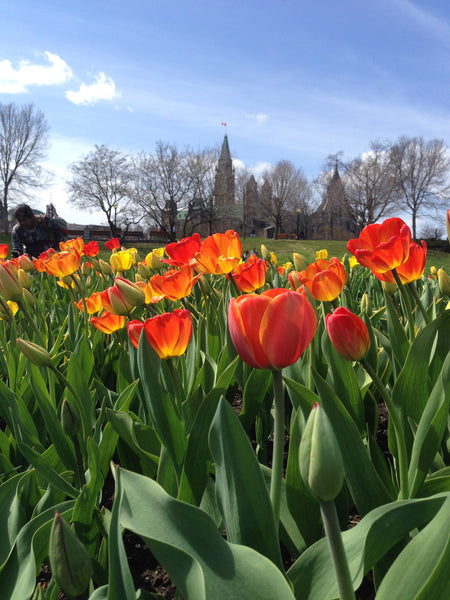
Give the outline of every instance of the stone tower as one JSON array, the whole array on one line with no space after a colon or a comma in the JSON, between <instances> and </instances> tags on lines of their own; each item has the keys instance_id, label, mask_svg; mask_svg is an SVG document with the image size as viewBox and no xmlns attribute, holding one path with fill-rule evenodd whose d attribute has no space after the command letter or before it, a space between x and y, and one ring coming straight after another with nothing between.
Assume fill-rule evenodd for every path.
<instances>
[{"instance_id":1,"label":"stone tower","mask_svg":"<svg viewBox=\"0 0 450 600\"><path fill-rule=\"evenodd\" d=\"M225 135L222 146L221 152L216 170L214 191L215 203L218 206L227 206L234 205L235 201L235 175L230 152L227 135Z\"/></svg>"}]
</instances>

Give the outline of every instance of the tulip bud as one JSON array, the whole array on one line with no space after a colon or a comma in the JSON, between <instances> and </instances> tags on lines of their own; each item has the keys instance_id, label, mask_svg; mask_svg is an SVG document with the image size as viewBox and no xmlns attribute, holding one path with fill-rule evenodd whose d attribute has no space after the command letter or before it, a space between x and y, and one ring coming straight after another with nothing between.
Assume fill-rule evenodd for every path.
<instances>
[{"instance_id":1,"label":"tulip bud","mask_svg":"<svg viewBox=\"0 0 450 600\"><path fill-rule=\"evenodd\" d=\"M21 269L25 271L30 271L35 270L35 267L33 261L26 255L22 255L18 257L18 261Z\"/></svg>"},{"instance_id":2,"label":"tulip bud","mask_svg":"<svg viewBox=\"0 0 450 600\"><path fill-rule=\"evenodd\" d=\"M388 294L390 296L394 296L397 290L397 287L395 283L388 282L382 281L382 285L384 292Z\"/></svg>"},{"instance_id":3,"label":"tulip bud","mask_svg":"<svg viewBox=\"0 0 450 600\"><path fill-rule=\"evenodd\" d=\"M293 259L295 270L299 272L304 270L307 268L308 264L304 256L298 253L294 252L293 255Z\"/></svg>"},{"instance_id":4,"label":"tulip bud","mask_svg":"<svg viewBox=\"0 0 450 600\"><path fill-rule=\"evenodd\" d=\"M264 259L270 263L271 259L271 254L268 250L265 245L261 244L261 254Z\"/></svg>"},{"instance_id":5,"label":"tulip bud","mask_svg":"<svg viewBox=\"0 0 450 600\"><path fill-rule=\"evenodd\" d=\"M36 300L34 296L28 289L24 288L23 291L23 299L26 305L30 307L34 307L36 304Z\"/></svg>"},{"instance_id":6,"label":"tulip bud","mask_svg":"<svg viewBox=\"0 0 450 600\"><path fill-rule=\"evenodd\" d=\"M25 357L32 363L40 367L45 367L50 365L51 363L50 355L46 349L32 342L19 338L18 337L16 341L20 350Z\"/></svg>"},{"instance_id":7,"label":"tulip bud","mask_svg":"<svg viewBox=\"0 0 450 600\"><path fill-rule=\"evenodd\" d=\"M303 434L299 450L300 473L305 484L311 493L321 501L325 502L333 500L339 493L342 487L344 476L342 456L331 424L325 412L318 403L315 403L308 418Z\"/></svg>"},{"instance_id":8,"label":"tulip bud","mask_svg":"<svg viewBox=\"0 0 450 600\"><path fill-rule=\"evenodd\" d=\"M361 312L362 313L370 317L372 313L372 306L369 295L366 293L364 293L361 298L360 304Z\"/></svg>"},{"instance_id":9,"label":"tulip bud","mask_svg":"<svg viewBox=\"0 0 450 600\"><path fill-rule=\"evenodd\" d=\"M430 272L431 276L433 279L437 279L437 270L435 266L431 266L430 268Z\"/></svg>"},{"instance_id":10,"label":"tulip bud","mask_svg":"<svg viewBox=\"0 0 450 600\"><path fill-rule=\"evenodd\" d=\"M448 209L446 215L446 225L448 240L450 243L450 209Z\"/></svg>"},{"instance_id":11,"label":"tulip bud","mask_svg":"<svg viewBox=\"0 0 450 600\"><path fill-rule=\"evenodd\" d=\"M65 594L71 597L78 597L86 591L93 573L93 569L91 559L87 551L67 522L56 512L50 535L49 554L50 565L53 576L59 586Z\"/></svg>"},{"instance_id":12,"label":"tulip bud","mask_svg":"<svg viewBox=\"0 0 450 600\"><path fill-rule=\"evenodd\" d=\"M344 307L338 307L333 313L326 316L326 328L330 339L334 347L341 356L348 360L357 361L362 359L368 351L370 344L370 336L366 325L363 320Z\"/></svg>"},{"instance_id":13,"label":"tulip bud","mask_svg":"<svg viewBox=\"0 0 450 600\"><path fill-rule=\"evenodd\" d=\"M112 273L112 269L110 265L103 260L101 259L99 259L99 266L102 273L102 274L107 275L111 275Z\"/></svg>"},{"instance_id":14,"label":"tulip bud","mask_svg":"<svg viewBox=\"0 0 450 600\"><path fill-rule=\"evenodd\" d=\"M6 320L10 322L12 321L13 316L13 312L10 305L11 301L8 302L0 296L0 319L2 320Z\"/></svg>"},{"instance_id":15,"label":"tulip bud","mask_svg":"<svg viewBox=\"0 0 450 600\"><path fill-rule=\"evenodd\" d=\"M0 290L7 300L10 300L16 302L20 301L22 299L23 289L17 277L13 273L11 269L6 266L6 264L0 264Z\"/></svg>"},{"instance_id":16,"label":"tulip bud","mask_svg":"<svg viewBox=\"0 0 450 600\"><path fill-rule=\"evenodd\" d=\"M62 403L61 414L61 422L62 428L65 434L71 437L74 437L80 429L80 419L76 411L72 405L65 398Z\"/></svg>"},{"instance_id":17,"label":"tulip bud","mask_svg":"<svg viewBox=\"0 0 450 600\"><path fill-rule=\"evenodd\" d=\"M439 287L442 294L450 296L450 278L445 271L441 268L438 271L438 277Z\"/></svg>"},{"instance_id":18,"label":"tulip bud","mask_svg":"<svg viewBox=\"0 0 450 600\"><path fill-rule=\"evenodd\" d=\"M125 300L134 306L142 306L145 302L145 294L143 290L137 285L129 280L117 277L114 282L117 287Z\"/></svg>"},{"instance_id":19,"label":"tulip bud","mask_svg":"<svg viewBox=\"0 0 450 600\"><path fill-rule=\"evenodd\" d=\"M137 266L139 274L143 281L144 280L148 280L151 276L151 271L147 265L142 262L139 262Z\"/></svg>"},{"instance_id":20,"label":"tulip bud","mask_svg":"<svg viewBox=\"0 0 450 600\"><path fill-rule=\"evenodd\" d=\"M21 284L23 288L28 289L29 289L32 280L30 275L24 269L20 268L19 267L17 274L20 285Z\"/></svg>"}]
</instances>

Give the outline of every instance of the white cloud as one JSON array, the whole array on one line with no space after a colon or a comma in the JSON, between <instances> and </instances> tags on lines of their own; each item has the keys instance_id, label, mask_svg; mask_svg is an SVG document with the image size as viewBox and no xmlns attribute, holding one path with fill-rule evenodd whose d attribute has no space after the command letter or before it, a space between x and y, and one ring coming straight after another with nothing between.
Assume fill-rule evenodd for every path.
<instances>
[{"instance_id":1,"label":"white cloud","mask_svg":"<svg viewBox=\"0 0 450 600\"><path fill-rule=\"evenodd\" d=\"M263 113L253 114L246 113L246 117L256 121L258 125L261 125L267 122L268 118L268 115Z\"/></svg>"},{"instance_id":2,"label":"white cloud","mask_svg":"<svg viewBox=\"0 0 450 600\"><path fill-rule=\"evenodd\" d=\"M101 100L111 101L120 96L120 93L116 91L115 81L103 72L99 72L93 84L88 85L83 82L80 87L79 91L67 91L66 94L67 99L77 105L85 105L94 104Z\"/></svg>"},{"instance_id":3,"label":"white cloud","mask_svg":"<svg viewBox=\"0 0 450 600\"><path fill-rule=\"evenodd\" d=\"M15 94L28 92L28 88L32 86L45 86L58 85L64 83L73 77L72 71L65 61L55 54L47 51L43 53L50 64L49 66L44 65L32 64L28 61L24 60L20 61L18 67L14 68L10 60L6 59L0 61L0 93L6 93Z\"/></svg>"}]
</instances>

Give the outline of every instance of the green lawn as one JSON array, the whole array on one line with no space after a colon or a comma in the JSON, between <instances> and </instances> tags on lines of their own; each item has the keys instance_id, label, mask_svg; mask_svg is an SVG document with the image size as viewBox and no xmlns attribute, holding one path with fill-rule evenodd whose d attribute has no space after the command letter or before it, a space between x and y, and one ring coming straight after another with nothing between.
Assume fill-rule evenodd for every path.
<instances>
[{"instance_id":1,"label":"green lawn","mask_svg":"<svg viewBox=\"0 0 450 600\"><path fill-rule=\"evenodd\" d=\"M323 249L328 249L328 257L335 256L342 258L346 252L346 241L308 240L276 240L261 238L249 238L241 239L243 251L251 251L254 247L261 256L261 244L264 244L267 249L273 252L277 255L278 263L282 264L288 261L292 261L292 256L294 252L302 254L308 262L314 262L316 251ZM444 268L449 275L450 273L450 254L443 252L429 249L427 255L426 268L429 273L429 267ZM134 245L143 259L147 253L158 246L158 244L143 244L139 243ZM104 248L104 243L100 242L101 253L100 257L107 261L110 252ZM10 243L10 237L0 235L0 243ZM130 247L130 243L125 246Z\"/></svg>"}]
</instances>

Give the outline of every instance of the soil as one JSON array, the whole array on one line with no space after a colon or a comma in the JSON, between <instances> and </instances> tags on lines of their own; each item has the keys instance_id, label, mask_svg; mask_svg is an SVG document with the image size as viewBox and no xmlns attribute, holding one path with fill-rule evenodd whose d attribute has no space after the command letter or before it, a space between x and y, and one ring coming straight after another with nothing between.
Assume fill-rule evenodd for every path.
<instances>
[{"instance_id":1,"label":"soil","mask_svg":"<svg viewBox=\"0 0 450 600\"><path fill-rule=\"evenodd\" d=\"M167 600L174 600L176 589L168 576L150 551L137 535L126 531L123 537L125 549L129 565L136 589L141 589L157 595L162 599ZM387 435L388 413L384 405L379 405L379 417L376 438L383 452L388 456ZM372 573L368 572L356 593L356 600L374 600L375 594ZM103 490L102 505L111 508L114 497L114 484L112 476L108 476ZM49 567L43 564L37 580L44 585L51 579L51 573ZM361 517L355 512L349 516L349 527L355 526L359 521ZM286 569L293 563L289 554L281 549ZM239 398L232 403L236 412L240 412ZM57 600L67 600L65 595L60 592ZM288 437L285 444L288 445Z\"/></svg>"}]
</instances>

